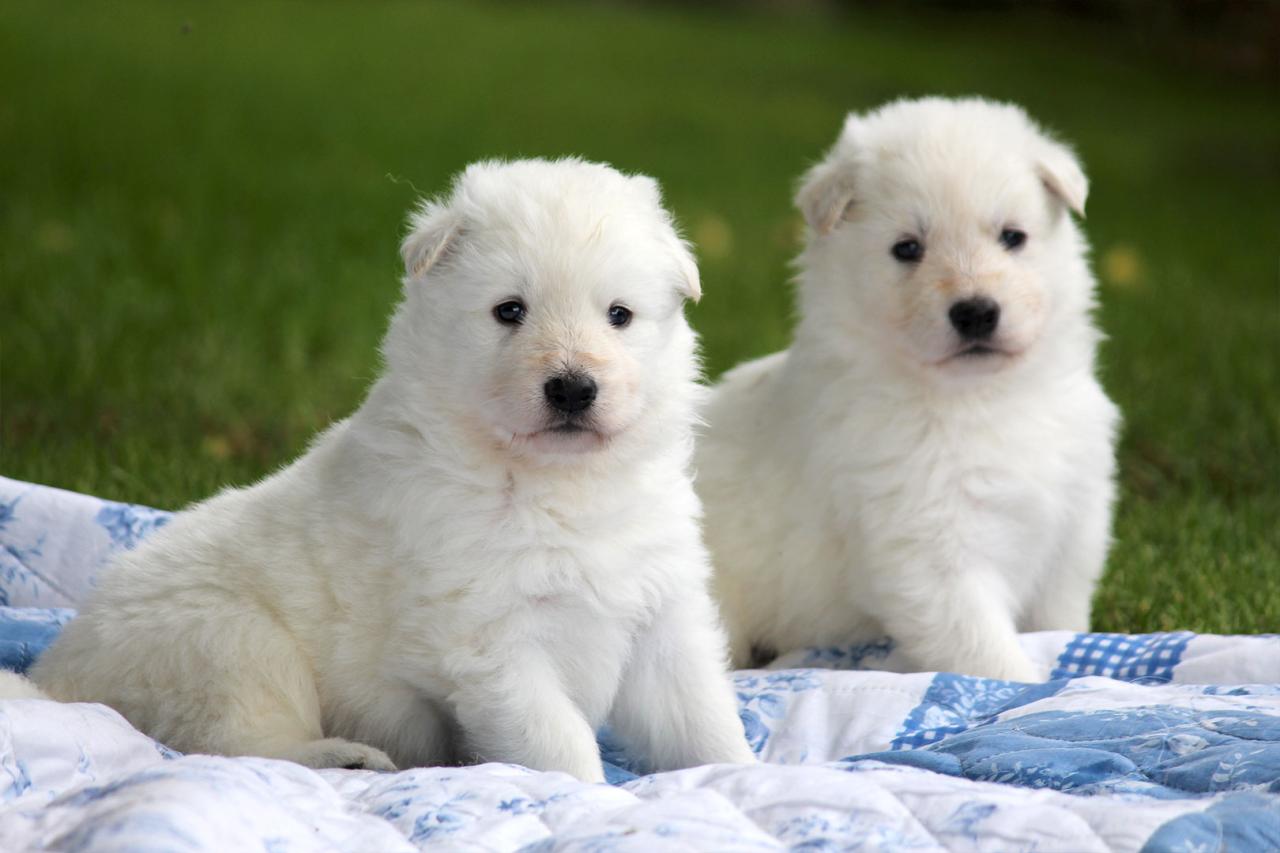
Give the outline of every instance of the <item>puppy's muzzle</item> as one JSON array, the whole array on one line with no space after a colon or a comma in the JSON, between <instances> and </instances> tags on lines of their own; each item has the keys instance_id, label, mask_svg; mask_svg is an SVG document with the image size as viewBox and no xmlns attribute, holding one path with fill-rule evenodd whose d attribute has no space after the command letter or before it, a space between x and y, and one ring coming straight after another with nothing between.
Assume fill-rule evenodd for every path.
<instances>
[{"instance_id":1,"label":"puppy's muzzle","mask_svg":"<svg viewBox=\"0 0 1280 853\"><path fill-rule=\"evenodd\" d=\"M952 303L948 313L951 324L963 341L982 341L991 338L999 323L1000 307L998 303L987 297L979 296Z\"/></svg>"},{"instance_id":2,"label":"puppy's muzzle","mask_svg":"<svg viewBox=\"0 0 1280 853\"><path fill-rule=\"evenodd\" d=\"M597 397L598 387L595 381L589 376L581 372L571 371L551 377L544 385L544 393L547 404L555 411L571 416L581 416L589 410Z\"/></svg>"}]
</instances>

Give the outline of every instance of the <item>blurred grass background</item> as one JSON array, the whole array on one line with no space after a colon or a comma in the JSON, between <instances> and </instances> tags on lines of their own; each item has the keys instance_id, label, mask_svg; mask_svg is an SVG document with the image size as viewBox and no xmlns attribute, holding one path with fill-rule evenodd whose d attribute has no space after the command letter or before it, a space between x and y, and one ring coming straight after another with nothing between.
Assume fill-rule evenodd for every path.
<instances>
[{"instance_id":1,"label":"blurred grass background","mask_svg":"<svg viewBox=\"0 0 1280 853\"><path fill-rule=\"evenodd\" d=\"M405 210L469 161L492 156L579 154L657 176L700 254L707 298L690 313L703 336L710 374L786 345L791 325L788 261L797 249L798 221L789 203L793 179L831 143L845 112L908 94L978 94L1015 101L1077 145L1093 181L1087 224L1102 282L1103 380L1126 414L1116 544L1094 614L1098 630L1280 631L1280 106L1272 61L1243 42L1128 27L1145 12L1061 17L1045 6L996 5L961 15L936 5L714 9L609 5L437 3L55 4L10 1L0 6L0 474L171 508L230 484L247 482L296 456L316 429L354 409L377 367L375 349L398 291L397 245Z\"/></svg>"}]
</instances>

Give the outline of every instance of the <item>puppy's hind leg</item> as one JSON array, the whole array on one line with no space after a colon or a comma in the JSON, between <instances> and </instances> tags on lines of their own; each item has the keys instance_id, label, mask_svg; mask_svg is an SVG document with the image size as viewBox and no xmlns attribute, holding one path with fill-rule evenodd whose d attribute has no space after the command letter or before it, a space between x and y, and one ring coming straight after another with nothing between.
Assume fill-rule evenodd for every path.
<instances>
[{"instance_id":1,"label":"puppy's hind leg","mask_svg":"<svg viewBox=\"0 0 1280 853\"><path fill-rule=\"evenodd\" d=\"M322 729L319 698L309 670L278 658L271 661L271 669L278 678L241 679L227 705L235 712L224 714L210 741L211 751L231 755L249 755L286 760L316 769L329 768L396 770L396 766L384 752L368 745L338 737L325 737Z\"/></svg>"},{"instance_id":2,"label":"puppy's hind leg","mask_svg":"<svg viewBox=\"0 0 1280 853\"><path fill-rule=\"evenodd\" d=\"M352 699L351 695L341 714L331 713L326 733L343 736L357 742L378 744L398 767L403 768L454 764L457 732L443 709L423 694L406 684L389 681L377 689L368 689Z\"/></svg>"},{"instance_id":3,"label":"puppy's hind leg","mask_svg":"<svg viewBox=\"0 0 1280 853\"><path fill-rule=\"evenodd\" d=\"M397 769L386 753L367 745L337 737L325 737L319 695L311 665L292 635L266 612L246 612L239 602L237 616L207 621L194 627L189 637L199 654L187 656L188 672L174 682L179 685L167 705L178 714L176 731L183 735L172 744L185 751L195 749L228 755L248 755L292 761L313 768Z\"/></svg>"},{"instance_id":4,"label":"puppy's hind leg","mask_svg":"<svg viewBox=\"0 0 1280 853\"><path fill-rule=\"evenodd\" d=\"M339 738L323 738L304 742L282 740L273 744L264 744L262 755L290 761L316 769L332 768L394 771L398 768L385 753L368 745Z\"/></svg>"}]
</instances>

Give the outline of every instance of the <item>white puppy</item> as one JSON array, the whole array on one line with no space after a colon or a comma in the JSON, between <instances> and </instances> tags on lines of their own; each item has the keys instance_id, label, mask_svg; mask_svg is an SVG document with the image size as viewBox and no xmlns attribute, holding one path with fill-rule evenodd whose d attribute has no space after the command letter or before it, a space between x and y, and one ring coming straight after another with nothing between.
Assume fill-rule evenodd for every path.
<instances>
[{"instance_id":1,"label":"white puppy","mask_svg":"<svg viewBox=\"0 0 1280 853\"><path fill-rule=\"evenodd\" d=\"M595 730L606 722L655 769L752 760L725 670L726 647L708 588L710 566L699 532L700 508L688 474L699 385L694 335L683 317L682 302L700 296L697 268L663 208L654 180L575 160L477 164L460 176L448 198L422 205L403 244L404 295L383 345L386 369L357 413L322 434L302 459L248 489L229 490L187 511L105 572L95 595L32 672L36 684L57 700L106 702L156 739L180 750L279 757L307 765L379 768L493 759L602 780Z\"/></svg>"},{"instance_id":2,"label":"white puppy","mask_svg":"<svg viewBox=\"0 0 1280 853\"><path fill-rule=\"evenodd\" d=\"M1018 630L1088 629L1091 595L1109 544L1117 411L1095 379L1094 282L1086 263L1086 245L1070 216L1083 210L1088 183L1070 150L1048 138L1016 107L983 101L931 99L895 102L867 115L850 115L834 148L805 178L796 200L811 229L799 263L799 323L792 349L740 366L716 388L697 460L697 484L707 510L707 534L735 663L746 664L757 651L870 639L888 633L916 667L1025 681L1041 676L1018 646Z\"/></svg>"}]
</instances>

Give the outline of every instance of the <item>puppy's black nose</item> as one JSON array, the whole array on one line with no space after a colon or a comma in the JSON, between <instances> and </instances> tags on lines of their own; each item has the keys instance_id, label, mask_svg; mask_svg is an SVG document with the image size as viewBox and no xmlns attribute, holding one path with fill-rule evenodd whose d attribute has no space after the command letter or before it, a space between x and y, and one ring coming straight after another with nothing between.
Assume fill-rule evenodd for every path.
<instances>
[{"instance_id":1,"label":"puppy's black nose","mask_svg":"<svg viewBox=\"0 0 1280 853\"><path fill-rule=\"evenodd\" d=\"M570 414L580 413L588 408L597 396L597 385L593 379L582 373L566 373L552 378L545 383L544 392L546 399L550 406L558 411Z\"/></svg>"},{"instance_id":2,"label":"puppy's black nose","mask_svg":"<svg viewBox=\"0 0 1280 853\"><path fill-rule=\"evenodd\" d=\"M998 325L1000 310L998 303L987 297L975 297L954 303L949 310L949 320L963 340L978 340L989 338Z\"/></svg>"}]
</instances>

